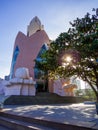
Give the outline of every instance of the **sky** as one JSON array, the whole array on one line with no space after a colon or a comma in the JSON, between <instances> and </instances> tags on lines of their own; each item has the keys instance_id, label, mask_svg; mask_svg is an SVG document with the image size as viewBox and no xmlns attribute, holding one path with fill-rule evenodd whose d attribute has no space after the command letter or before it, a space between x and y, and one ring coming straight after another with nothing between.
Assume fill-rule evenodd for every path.
<instances>
[{"instance_id":1,"label":"sky","mask_svg":"<svg viewBox=\"0 0 98 130\"><path fill-rule=\"evenodd\" d=\"M55 40L59 35L62 32L66 32L71 25L70 26L69 22L75 20L77 17L82 18L87 12L92 13L92 9L95 8L97 8L98 4L98 0L0 0L0 77L3 78L4 78L5 75L9 75L10 71L11 64L13 51L14 44L16 36L19 31L24 32L22 33L27 34L27 26L33 18L33 17L38 16L44 26L44 28L46 32L51 40Z\"/></svg>"}]
</instances>

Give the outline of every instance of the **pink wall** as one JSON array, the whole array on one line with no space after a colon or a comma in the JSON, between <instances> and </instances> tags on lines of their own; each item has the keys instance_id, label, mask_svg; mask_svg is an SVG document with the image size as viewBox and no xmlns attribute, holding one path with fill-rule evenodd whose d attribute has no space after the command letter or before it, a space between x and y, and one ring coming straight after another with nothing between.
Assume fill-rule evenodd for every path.
<instances>
[{"instance_id":1,"label":"pink wall","mask_svg":"<svg viewBox=\"0 0 98 130\"><path fill-rule=\"evenodd\" d=\"M15 41L14 49L15 49L17 45L19 48L19 55L18 55L16 63L14 69L14 73L16 69L20 67L27 67L29 70L31 78L32 77L34 77L34 71L33 69L35 65L34 58L35 60L41 48L44 43L49 43L49 38L44 30L40 30L42 31L39 31L29 37L26 36L26 35L21 32L18 33Z\"/></svg>"}]
</instances>

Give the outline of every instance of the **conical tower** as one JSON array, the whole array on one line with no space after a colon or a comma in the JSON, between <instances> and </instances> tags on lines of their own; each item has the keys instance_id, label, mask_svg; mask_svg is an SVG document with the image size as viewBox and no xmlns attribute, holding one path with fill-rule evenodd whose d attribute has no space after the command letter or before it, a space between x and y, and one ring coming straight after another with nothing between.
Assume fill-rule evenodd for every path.
<instances>
[{"instance_id":1,"label":"conical tower","mask_svg":"<svg viewBox=\"0 0 98 130\"><path fill-rule=\"evenodd\" d=\"M35 16L31 21L27 28L27 36L30 36L37 32L37 31L44 30L44 27L41 23L41 22L37 16Z\"/></svg>"}]
</instances>

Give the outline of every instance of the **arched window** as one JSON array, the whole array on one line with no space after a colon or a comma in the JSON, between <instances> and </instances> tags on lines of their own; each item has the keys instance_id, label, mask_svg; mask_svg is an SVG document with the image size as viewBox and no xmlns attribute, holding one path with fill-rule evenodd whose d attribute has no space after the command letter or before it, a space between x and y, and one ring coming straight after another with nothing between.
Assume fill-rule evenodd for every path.
<instances>
[{"instance_id":1,"label":"arched window","mask_svg":"<svg viewBox=\"0 0 98 130\"><path fill-rule=\"evenodd\" d=\"M42 60L41 56L47 49L48 51L48 47L47 44L44 44L41 48L39 53L38 54L36 58L36 62L37 61L41 62ZM34 71L34 77L35 79L39 79L44 73L43 71L38 68L37 64L35 64Z\"/></svg>"},{"instance_id":2,"label":"arched window","mask_svg":"<svg viewBox=\"0 0 98 130\"><path fill-rule=\"evenodd\" d=\"M36 62L34 69L34 78L37 79L36 87L38 92L48 91L48 90L47 79L46 81L45 76L47 72L45 72L39 69L38 65ZM36 61L41 62L42 62L43 58L42 60L41 56L47 49L48 51L48 47L47 44L44 44L41 48L39 53L38 54L36 58Z\"/></svg>"},{"instance_id":3,"label":"arched window","mask_svg":"<svg viewBox=\"0 0 98 130\"><path fill-rule=\"evenodd\" d=\"M19 53L19 49L17 45L14 51L12 61L10 74L10 80L13 76L14 72L14 67L16 63L17 58Z\"/></svg>"}]
</instances>

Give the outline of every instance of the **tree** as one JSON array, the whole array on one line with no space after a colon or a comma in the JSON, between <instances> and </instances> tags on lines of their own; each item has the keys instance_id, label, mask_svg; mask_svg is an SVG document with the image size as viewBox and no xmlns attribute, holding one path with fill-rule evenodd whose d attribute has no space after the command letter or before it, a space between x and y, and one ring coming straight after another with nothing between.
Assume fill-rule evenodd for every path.
<instances>
[{"instance_id":1,"label":"tree","mask_svg":"<svg viewBox=\"0 0 98 130\"><path fill-rule=\"evenodd\" d=\"M70 64L65 68L68 69L70 72L69 68L70 69L72 70L71 74L73 74L79 77L83 80L87 82L92 88L96 95L98 102L98 9L94 10L95 12L96 10L96 14L92 15L91 16L88 12L85 16L86 17L79 19L78 17L72 24L71 22L72 27L73 28L69 29L68 34L71 37L69 43L72 50L75 50L79 52L80 60L74 62L77 62L75 63ZM77 57L77 56L74 55L72 61L78 58Z\"/></svg>"},{"instance_id":2,"label":"tree","mask_svg":"<svg viewBox=\"0 0 98 130\"><path fill-rule=\"evenodd\" d=\"M50 48L49 50L42 55L43 59L45 59L44 62L41 63L42 66L49 71L50 76L55 77L55 76L66 77L74 76L79 77L83 80L87 82L91 87L95 93L98 102L98 9L93 9L94 13L95 14L90 15L88 12L82 19L78 18L72 22L70 22L70 23L72 27L65 33L61 33L57 39L51 43Z\"/></svg>"}]
</instances>

